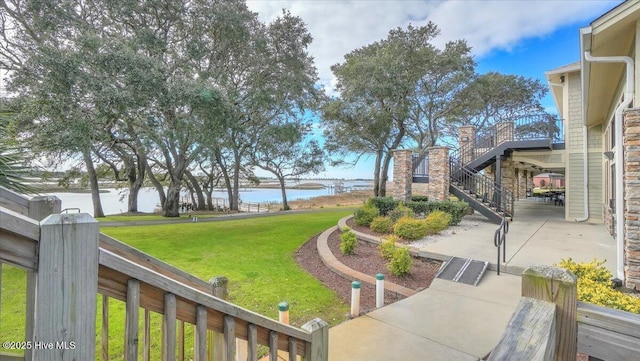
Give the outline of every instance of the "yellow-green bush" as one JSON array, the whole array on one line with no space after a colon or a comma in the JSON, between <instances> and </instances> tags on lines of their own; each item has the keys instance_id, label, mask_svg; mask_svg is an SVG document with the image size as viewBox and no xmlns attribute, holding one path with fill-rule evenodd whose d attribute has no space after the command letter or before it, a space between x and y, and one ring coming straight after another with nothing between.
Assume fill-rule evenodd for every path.
<instances>
[{"instance_id":1,"label":"yellow-green bush","mask_svg":"<svg viewBox=\"0 0 640 361\"><path fill-rule=\"evenodd\" d=\"M392 258L387 265L387 269L395 276L404 276L409 274L411 270L412 264L412 260L411 256L406 248L400 247L394 251Z\"/></svg>"},{"instance_id":2,"label":"yellow-green bush","mask_svg":"<svg viewBox=\"0 0 640 361\"><path fill-rule=\"evenodd\" d=\"M452 216L448 213L441 211L437 210L432 212L426 217L424 221L426 225L427 230L427 234L435 234L447 228L451 221Z\"/></svg>"},{"instance_id":3,"label":"yellow-green bush","mask_svg":"<svg viewBox=\"0 0 640 361\"><path fill-rule=\"evenodd\" d=\"M401 217L394 225L393 229L395 235L404 239L411 240L416 240L421 238L425 236L427 231L427 226L423 220L420 220L409 217Z\"/></svg>"},{"instance_id":4,"label":"yellow-green bush","mask_svg":"<svg viewBox=\"0 0 640 361\"><path fill-rule=\"evenodd\" d=\"M351 231L347 231L347 232L342 233L340 237L341 239L340 248L343 254L347 255L351 255L355 253L355 248L357 243L357 239L355 234Z\"/></svg>"},{"instance_id":5,"label":"yellow-green bush","mask_svg":"<svg viewBox=\"0 0 640 361\"><path fill-rule=\"evenodd\" d=\"M372 220L376 217L380 215L379 209L373 205L367 203L355 211L354 215L354 219L355 223L361 226L369 226Z\"/></svg>"},{"instance_id":6,"label":"yellow-green bush","mask_svg":"<svg viewBox=\"0 0 640 361\"><path fill-rule=\"evenodd\" d=\"M613 289L611 280L612 276L611 272L604 266L605 260L600 261L594 260L588 263L577 263L570 258L564 259L557 265L575 274L578 278L577 285L578 300L589 303L640 314L640 299Z\"/></svg>"},{"instance_id":7,"label":"yellow-green bush","mask_svg":"<svg viewBox=\"0 0 640 361\"><path fill-rule=\"evenodd\" d=\"M388 235L378 247L381 256L384 260L389 261L393 258L393 255L396 249L395 243L400 240L397 236L393 235Z\"/></svg>"},{"instance_id":8,"label":"yellow-green bush","mask_svg":"<svg viewBox=\"0 0 640 361\"><path fill-rule=\"evenodd\" d=\"M373 219L370 224L370 229L377 233L386 234L390 234L393 230L393 226L394 222L389 217L379 216Z\"/></svg>"},{"instance_id":9,"label":"yellow-green bush","mask_svg":"<svg viewBox=\"0 0 640 361\"><path fill-rule=\"evenodd\" d=\"M389 211L388 216L391 218L394 223L398 221L399 219L403 217L407 217L414 218L415 216L415 212L410 208L409 208L403 204L401 204L394 208L393 210Z\"/></svg>"}]
</instances>

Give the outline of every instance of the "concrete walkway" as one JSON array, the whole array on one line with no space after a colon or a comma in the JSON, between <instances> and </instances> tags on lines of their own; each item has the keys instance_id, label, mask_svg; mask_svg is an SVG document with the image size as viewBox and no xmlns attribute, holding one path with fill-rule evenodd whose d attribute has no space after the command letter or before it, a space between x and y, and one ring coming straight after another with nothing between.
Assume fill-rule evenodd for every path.
<instances>
[{"instance_id":1,"label":"concrete walkway","mask_svg":"<svg viewBox=\"0 0 640 361\"><path fill-rule=\"evenodd\" d=\"M506 271L498 275L493 271L488 271L477 287L436 279L429 288L412 296L330 329L329 334L329 360L479 360L490 352L498 342L519 301L521 293L521 270L535 264L550 265L570 257L577 261L588 262L595 258L607 260L606 266L615 271L615 243L602 224L581 223L564 221L564 208L547 203L530 200L516 201L515 219L511 222L507 240L507 258ZM493 244L493 236L498 225L485 221L479 221L477 225L473 226L420 249L420 254L442 260L457 256L489 261L493 270L496 266L496 250Z\"/></svg>"}]
</instances>

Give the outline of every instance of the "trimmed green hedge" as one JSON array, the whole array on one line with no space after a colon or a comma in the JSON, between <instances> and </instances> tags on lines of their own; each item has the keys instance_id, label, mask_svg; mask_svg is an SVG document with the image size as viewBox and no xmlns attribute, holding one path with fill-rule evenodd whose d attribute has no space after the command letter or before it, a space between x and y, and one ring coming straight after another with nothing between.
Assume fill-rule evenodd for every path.
<instances>
[{"instance_id":1,"label":"trimmed green hedge","mask_svg":"<svg viewBox=\"0 0 640 361\"><path fill-rule=\"evenodd\" d=\"M428 200L428 196L424 195L414 195L411 197L411 201L418 202L427 202Z\"/></svg>"},{"instance_id":2,"label":"trimmed green hedge","mask_svg":"<svg viewBox=\"0 0 640 361\"><path fill-rule=\"evenodd\" d=\"M397 207L400 203L399 201L390 197L375 197L368 199L368 203L375 206L379 211L381 216L387 216L389 212Z\"/></svg>"},{"instance_id":3,"label":"trimmed green hedge","mask_svg":"<svg viewBox=\"0 0 640 361\"><path fill-rule=\"evenodd\" d=\"M466 213L469 206L466 202L456 201L428 202L421 202L411 201L406 204L406 206L412 209L417 214L427 215L435 210L443 211L451 215L451 221L449 225L455 225L459 224L462 218Z\"/></svg>"}]
</instances>

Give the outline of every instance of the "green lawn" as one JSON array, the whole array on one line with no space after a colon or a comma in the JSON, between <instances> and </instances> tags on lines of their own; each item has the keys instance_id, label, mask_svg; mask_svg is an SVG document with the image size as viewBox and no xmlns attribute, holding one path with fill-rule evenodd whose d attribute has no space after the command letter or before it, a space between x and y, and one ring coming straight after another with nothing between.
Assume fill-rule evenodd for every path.
<instances>
[{"instance_id":1,"label":"green lawn","mask_svg":"<svg viewBox=\"0 0 640 361\"><path fill-rule=\"evenodd\" d=\"M335 294L299 267L294 258L295 251L311 237L336 224L337 220L351 213L351 209L339 209L300 214L288 214L239 220L129 227L107 227L100 230L105 233L205 280L222 274L229 279L230 302L277 320L277 304L282 301L289 301L291 324L298 326L318 316L332 325L344 321L349 308ZM19 269L4 265L2 269L2 289L0 321L0 334L4 340L24 340L25 294L26 273ZM121 359L124 326L124 303L111 299L110 304L110 359ZM154 314L152 320L153 337L152 354L159 355L161 322L159 316ZM99 316L97 327L99 338L101 321ZM100 352L98 339L96 352ZM193 333L189 326L186 333ZM98 296L98 308L102 301ZM187 348L188 352L191 346L189 341Z\"/></svg>"},{"instance_id":2,"label":"green lawn","mask_svg":"<svg viewBox=\"0 0 640 361\"><path fill-rule=\"evenodd\" d=\"M338 210L299 214L289 214L240 220L132 227L101 228L102 232L205 280L222 274L229 279L230 301L244 307L272 318L277 318L277 304L282 301L289 301L291 323L298 326L315 317L321 317L332 325L342 321L347 310L334 293L326 288L297 265L294 258L295 251L312 236L336 224L337 220L353 210Z\"/></svg>"}]
</instances>

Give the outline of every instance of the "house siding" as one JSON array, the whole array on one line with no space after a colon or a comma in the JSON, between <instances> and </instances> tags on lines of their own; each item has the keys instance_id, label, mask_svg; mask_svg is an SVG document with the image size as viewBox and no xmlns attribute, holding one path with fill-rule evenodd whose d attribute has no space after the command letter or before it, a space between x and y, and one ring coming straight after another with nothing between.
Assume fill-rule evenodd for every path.
<instances>
[{"instance_id":1,"label":"house siding","mask_svg":"<svg viewBox=\"0 0 640 361\"><path fill-rule=\"evenodd\" d=\"M584 217L584 190L583 163L584 159L583 148L583 128L581 98L581 81L579 72L574 72L569 74L567 79L568 95L568 99L566 139L566 172L565 176L566 186L565 212L567 220L571 220Z\"/></svg>"}]
</instances>

